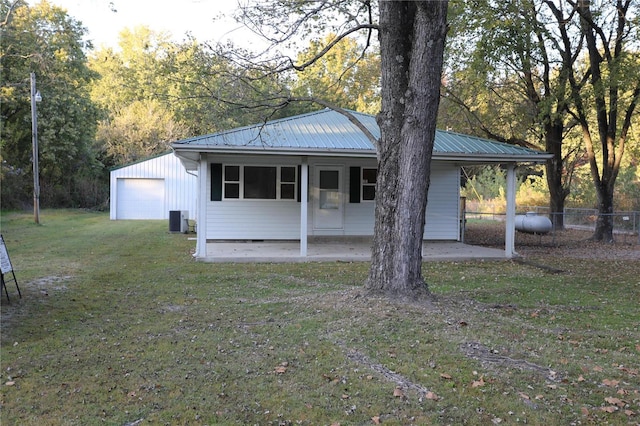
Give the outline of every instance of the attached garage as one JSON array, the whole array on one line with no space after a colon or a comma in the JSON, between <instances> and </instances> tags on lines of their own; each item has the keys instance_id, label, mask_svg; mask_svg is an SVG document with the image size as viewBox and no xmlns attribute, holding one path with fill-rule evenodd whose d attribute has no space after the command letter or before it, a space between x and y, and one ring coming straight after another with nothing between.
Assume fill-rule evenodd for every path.
<instances>
[{"instance_id":1,"label":"attached garage","mask_svg":"<svg viewBox=\"0 0 640 426\"><path fill-rule=\"evenodd\" d=\"M174 210L187 211L190 219L196 219L197 177L192 173L187 172L175 155L171 152L112 170L110 176L110 219L115 220L160 220L169 219L169 212Z\"/></svg>"}]
</instances>

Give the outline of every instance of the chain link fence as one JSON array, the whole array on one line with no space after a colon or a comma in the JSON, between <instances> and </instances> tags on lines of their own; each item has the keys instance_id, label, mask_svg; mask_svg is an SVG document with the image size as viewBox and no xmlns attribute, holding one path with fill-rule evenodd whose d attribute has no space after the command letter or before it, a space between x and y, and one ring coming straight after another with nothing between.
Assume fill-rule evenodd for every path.
<instances>
[{"instance_id":1,"label":"chain link fence","mask_svg":"<svg viewBox=\"0 0 640 426\"><path fill-rule=\"evenodd\" d=\"M564 213L550 214L548 207L531 206L518 208L519 214L534 212L538 215L548 217L552 224L551 231L541 234L534 234L522 232L516 232L516 246L521 245L578 246L583 242L589 240L594 234L599 212L595 209L566 208ZM470 244L479 244L499 246L504 243L504 228L505 214L497 212L482 212L464 211L462 226L463 241ZM640 246L640 211L629 211L627 212L617 212L607 215L611 217L613 225L613 237L616 244ZM563 223L563 227L558 226Z\"/></svg>"}]
</instances>

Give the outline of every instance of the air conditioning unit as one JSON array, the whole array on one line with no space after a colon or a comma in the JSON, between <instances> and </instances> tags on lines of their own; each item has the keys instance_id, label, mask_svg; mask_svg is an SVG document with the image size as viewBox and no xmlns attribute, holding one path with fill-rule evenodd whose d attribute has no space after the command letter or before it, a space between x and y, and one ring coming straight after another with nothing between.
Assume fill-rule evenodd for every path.
<instances>
[{"instance_id":1,"label":"air conditioning unit","mask_svg":"<svg viewBox=\"0 0 640 426\"><path fill-rule=\"evenodd\" d=\"M182 233L188 233L188 224L189 212L185 210L180 211L178 210L173 210L169 212L169 232Z\"/></svg>"}]
</instances>

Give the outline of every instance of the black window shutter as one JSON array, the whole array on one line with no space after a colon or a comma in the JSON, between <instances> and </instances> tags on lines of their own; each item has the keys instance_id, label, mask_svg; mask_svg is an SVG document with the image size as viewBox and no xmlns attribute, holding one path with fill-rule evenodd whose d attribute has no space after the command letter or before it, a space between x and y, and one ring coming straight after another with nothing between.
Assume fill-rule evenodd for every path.
<instances>
[{"instance_id":1,"label":"black window shutter","mask_svg":"<svg viewBox=\"0 0 640 426\"><path fill-rule=\"evenodd\" d=\"M360 203L361 195L360 197L361 185L361 176L360 178L361 171L361 167L350 167L350 191L349 203Z\"/></svg>"},{"instance_id":2,"label":"black window shutter","mask_svg":"<svg viewBox=\"0 0 640 426\"><path fill-rule=\"evenodd\" d=\"M222 201L222 164L218 163L211 163L211 201Z\"/></svg>"}]
</instances>

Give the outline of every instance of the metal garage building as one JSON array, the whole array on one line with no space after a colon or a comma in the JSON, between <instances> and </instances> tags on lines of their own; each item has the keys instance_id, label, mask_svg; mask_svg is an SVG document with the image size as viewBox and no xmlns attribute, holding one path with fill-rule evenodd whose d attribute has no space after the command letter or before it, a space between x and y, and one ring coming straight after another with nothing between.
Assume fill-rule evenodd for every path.
<instances>
[{"instance_id":1,"label":"metal garage building","mask_svg":"<svg viewBox=\"0 0 640 426\"><path fill-rule=\"evenodd\" d=\"M174 210L189 211L189 219L195 219L197 190L197 176L188 173L174 154L171 152L112 170L110 174L110 220L134 219L141 220L156 220L169 219L169 212Z\"/></svg>"}]
</instances>

